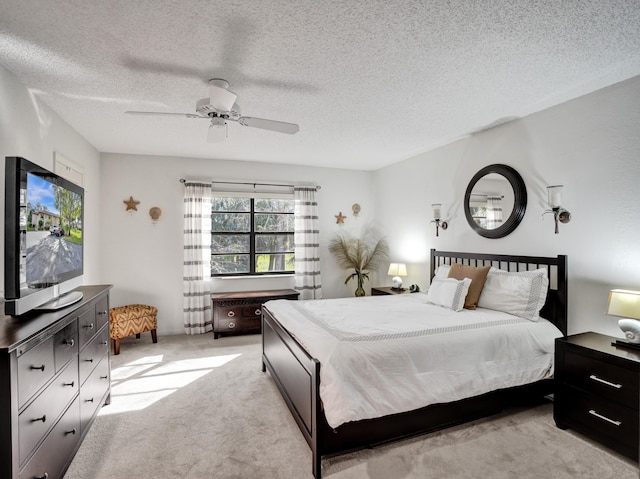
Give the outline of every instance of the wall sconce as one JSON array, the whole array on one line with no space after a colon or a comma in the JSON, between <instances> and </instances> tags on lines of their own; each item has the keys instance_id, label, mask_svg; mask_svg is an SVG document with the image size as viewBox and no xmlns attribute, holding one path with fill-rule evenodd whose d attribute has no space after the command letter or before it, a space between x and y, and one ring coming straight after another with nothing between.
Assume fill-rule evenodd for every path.
<instances>
[{"instance_id":1,"label":"wall sconce","mask_svg":"<svg viewBox=\"0 0 640 479\"><path fill-rule=\"evenodd\" d=\"M407 276L406 264L401 263L391 263L388 270L388 276L395 276L392 278L393 284L392 289L399 290L403 290L402 285L402 281L401 276Z\"/></svg>"},{"instance_id":2,"label":"wall sconce","mask_svg":"<svg viewBox=\"0 0 640 479\"><path fill-rule=\"evenodd\" d=\"M441 204L432 204L433 212L433 220L430 222L436 224L436 236L439 236L439 228L446 230L448 226L448 222L441 220Z\"/></svg>"},{"instance_id":3,"label":"wall sconce","mask_svg":"<svg viewBox=\"0 0 640 479\"><path fill-rule=\"evenodd\" d=\"M547 186L548 196L548 204L551 209L544 212L543 215L547 213L553 213L555 225L555 234L559 234L558 221L564 224L568 223L571 218L571 214L561 206L562 202L563 185L556 185L552 186Z\"/></svg>"},{"instance_id":4,"label":"wall sconce","mask_svg":"<svg viewBox=\"0 0 640 479\"><path fill-rule=\"evenodd\" d=\"M615 289L610 291L607 307L606 314L625 318L618 321L618 325L625 335L627 341L617 340L611 344L640 350L640 320L640 292L625 290Z\"/></svg>"}]
</instances>

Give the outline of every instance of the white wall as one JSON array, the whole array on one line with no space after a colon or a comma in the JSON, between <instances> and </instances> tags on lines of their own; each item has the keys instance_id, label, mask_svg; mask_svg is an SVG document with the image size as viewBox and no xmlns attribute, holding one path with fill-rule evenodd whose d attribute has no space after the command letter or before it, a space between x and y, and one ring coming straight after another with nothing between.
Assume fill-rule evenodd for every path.
<instances>
[{"instance_id":1,"label":"white wall","mask_svg":"<svg viewBox=\"0 0 640 479\"><path fill-rule=\"evenodd\" d=\"M567 254L569 258L569 333L591 330L621 336L614 318L603 315L609 289L616 287L640 289L640 252L637 246L640 229L638 217L640 166L640 78L635 78L519 120L471 136L372 173L257 163L109 154L100 154L9 72L0 65L0 157L21 156L52 170L55 151L85 168L85 284L113 283L112 305L144 301L159 306L160 334L182 333L182 236L182 188L179 177L221 177L253 180L314 181L321 184L320 205L324 296L331 297L350 296L354 287L342 285L347 272L338 267L325 249L330 238L339 230L358 232L374 219L386 235L391 247L391 261L406 261L410 272L404 283L428 284L428 253L430 248L470 251L541 255ZM480 168L493 163L505 163L517 169L526 183L529 200L524 222L510 236L493 241L476 235L466 223L461 204L468 181ZM574 218L554 236L552 217L540 217L546 206L546 184L565 184L565 203ZM216 281L216 290L235 290L290 287L292 278ZM440 201L451 226L435 238L430 204ZM131 195L140 202L138 214L125 213L122 201ZM164 212L159 222L153 226L147 214L151 206L160 206ZM383 270L367 286L390 283ZM335 216L341 211L348 216L344 226L335 225ZM351 204L362 205L360 219L352 218ZM4 168L0 168L0 185L4 184Z\"/></svg>"},{"instance_id":2,"label":"white wall","mask_svg":"<svg viewBox=\"0 0 640 479\"><path fill-rule=\"evenodd\" d=\"M375 172L376 219L391 235L391 249L394 260L407 262L409 276L406 281L428 286L428 249L534 255L568 254L569 290L569 334L590 330L621 337L616 318L604 315L609 290L615 287L640 290L640 214L640 76L561 105L468 137L436 150L419 155ZM495 162L513 166L524 179L528 194L528 204L523 223L510 235L501 239L488 239L478 236L467 224L461 205L468 182L479 169ZM571 223L560 226L560 235L554 235L552 216L540 217L546 207L546 185L565 184L564 204L572 214ZM436 239L434 225L430 225L432 203L442 203L450 227Z\"/></svg>"},{"instance_id":3,"label":"white wall","mask_svg":"<svg viewBox=\"0 0 640 479\"><path fill-rule=\"evenodd\" d=\"M182 309L182 240L183 218L182 207L183 187L179 178L220 178L252 181L315 182L321 186L318 196L320 214L322 278L324 298L352 296L355 284L342 285L347 274L327 252L327 243L336 232L346 230L357 234L362 226L374 220L374 191L371 187L372 172L301 167L263 163L168 157L159 157L113 154L103 154L101 164L102 195L100 217L103 225L101 249L102 281L114 285L110 299L114 306L139 302L158 306L158 329L160 334L179 334L184 332ZM264 278L220 279L214 281L214 291L237 291L288 288L293 286L293 276L271 277ZM131 196L140 202L137 212L125 212L126 206L123 202ZM156 224L152 224L148 211L155 206L162 208L162 215ZM354 203L361 204L362 211L357 219L352 217L351 208ZM348 216L343 226L337 225L335 216L341 211ZM368 288L376 281L373 277Z\"/></svg>"},{"instance_id":4,"label":"white wall","mask_svg":"<svg viewBox=\"0 0 640 479\"><path fill-rule=\"evenodd\" d=\"M99 218L100 183L99 172L100 156L96 149L91 145L54 112L36 95L32 93L8 71L0 65L0 155L1 161L0 178L2 205L4 205L4 169L5 156L20 156L53 171L54 152L58 152L70 160L84 168L85 174L84 268L83 283L88 284L98 284L101 279L98 262L99 250L100 223ZM0 291L4 292L4 274L0 279ZM0 263L4 270L4 255L0 252ZM0 210L0 214L4 224L4 206ZM4 228L1 247L4 252Z\"/></svg>"}]
</instances>

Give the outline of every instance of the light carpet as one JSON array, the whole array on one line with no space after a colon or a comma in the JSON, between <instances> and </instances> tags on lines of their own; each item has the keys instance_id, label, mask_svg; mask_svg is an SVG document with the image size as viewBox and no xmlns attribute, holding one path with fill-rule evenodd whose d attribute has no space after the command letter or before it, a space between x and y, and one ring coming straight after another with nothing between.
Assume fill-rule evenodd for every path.
<instances>
[{"instance_id":1,"label":"light carpet","mask_svg":"<svg viewBox=\"0 0 640 479\"><path fill-rule=\"evenodd\" d=\"M311 453L268 373L261 372L261 344L259 335L228 337L215 340L209 335L159 337L157 345L144 335L140 340L129 338L122 341L121 354L112 358L112 404L102 408L66 474L65 479L225 478L311 479ZM514 408L489 418L387 445L323 459L323 477L327 479L492 478L536 479L541 478L638 479L638 464L597 445L571 431L557 429L552 418L552 403L546 403L527 409Z\"/></svg>"}]
</instances>

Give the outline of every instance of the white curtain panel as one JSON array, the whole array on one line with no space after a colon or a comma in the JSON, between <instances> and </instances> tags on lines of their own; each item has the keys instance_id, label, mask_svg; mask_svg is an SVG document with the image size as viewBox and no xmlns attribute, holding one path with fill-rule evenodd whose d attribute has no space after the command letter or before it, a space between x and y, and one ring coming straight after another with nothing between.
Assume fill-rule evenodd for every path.
<instances>
[{"instance_id":1,"label":"white curtain panel","mask_svg":"<svg viewBox=\"0 0 640 479\"><path fill-rule=\"evenodd\" d=\"M184 252L183 285L183 306L184 326L186 334L202 334L212 330L211 281L211 221L212 199L211 183L186 181L184 195Z\"/></svg>"},{"instance_id":2,"label":"white curtain panel","mask_svg":"<svg viewBox=\"0 0 640 479\"><path fill-rule=\"evenodd\" d=\"M294 228L295 240L295 289L301 293L299 299L322 299L322 294L319 249L319 222L317 198L317 191L315 187L294 187L295 210L294 214L295 220Z\"/></svg>"},{"instance_id":3,"label":"white curtain panel","mask_svg":"<svg viewBox=\"0 0 640 479\"><path fill-rule=\"evenodd\" d=\"M502 200L500 196L487 196L487 229L493 229L497 228L502 225Z\"/></svg>"}]
</instances>

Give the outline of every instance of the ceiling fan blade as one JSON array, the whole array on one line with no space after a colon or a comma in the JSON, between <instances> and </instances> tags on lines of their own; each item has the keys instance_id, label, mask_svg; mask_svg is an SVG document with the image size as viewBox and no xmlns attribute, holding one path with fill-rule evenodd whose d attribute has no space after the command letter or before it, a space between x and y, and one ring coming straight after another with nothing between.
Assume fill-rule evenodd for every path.
<instances>
[{"instance_id":1,"label":"ceiling fan blade","mask_svg":"<svg viewBox=\"0 0 640 479\"><path fill-rule=\"evenodd\" d=\"M229 83L224 80L214 79L210 81L210 105L220 112L230 112L237 97L237 95L227 89ZM227 85L225 87L221 85Z\"/></svg>"},{"instance_id":2,"label":"ceiling fan blade","mask_svg":"<svg viewBox=\"0 0 640 479\"><path fill-rule=\"evenodd\" d=\"M197 114L191 113L184 113L162 112L158 112L136 111L125 111L125 114L135 115L156 116L180 116L190 118L204 118L208 119L208 117Z\"/></svg>"},{"instance_id":3,"label":"ceiling fan blade","mask_svg":"<svg viewBox=\"0 0 640 479\"><path fill-rule=\"evenodd\" d=\"M297 124L278 121L258 118L250 117L240 117L237 121L244 126L253 127L288 134L294 134L299 131L299 127Z\"/></svg>"}]
</instances>

